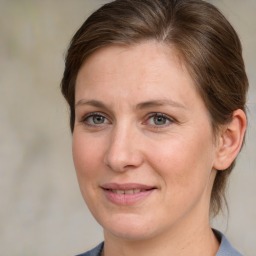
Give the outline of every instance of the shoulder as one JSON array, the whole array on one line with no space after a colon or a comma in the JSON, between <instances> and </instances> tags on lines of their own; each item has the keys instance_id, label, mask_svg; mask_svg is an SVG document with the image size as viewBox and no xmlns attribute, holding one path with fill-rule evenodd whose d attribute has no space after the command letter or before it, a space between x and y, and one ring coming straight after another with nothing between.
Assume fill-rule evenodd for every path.
<instances>
[{"instance_id":1,"label":"shoulder","mask_svg":"<svg viewBox=\"0 0 256 256\"><path fill-rule=\"evenodd\" d=\"M81 254L77 255L78 256L100 256L104 245L104 242L101 243L97 246L91 250Z\"/></svg>"},{"instance_id":2,"label":"shoulder","mask_svg":"<svg viewBox=\"0 0 256 256\"><path fill-rule=\"evenodd\" d=\"M225 236L225 235L220 232L216 230L213 230L215 234L216 235L220 242L220 246L218 251L216 255L217 256L244 256L240 253L234 248L233 247Z\"/></svg>"}]
</instances>

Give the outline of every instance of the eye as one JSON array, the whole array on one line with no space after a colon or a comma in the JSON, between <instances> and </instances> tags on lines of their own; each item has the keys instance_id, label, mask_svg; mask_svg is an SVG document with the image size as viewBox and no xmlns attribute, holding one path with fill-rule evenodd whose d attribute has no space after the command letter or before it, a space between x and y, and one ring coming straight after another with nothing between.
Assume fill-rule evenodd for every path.
<instances>
[{"instance_id":1,"label":"eye","mask_svg":"<svg viewBox=\"0 0 256 256\"><path fill-rule=\"evenodd\" d=\"M152 114L151 114L148 120L148 122L150 125L157 126L165 126L175 121L170 117L169 116L162 113L154 113Z\"/></svg>"},{"instance_id":2,"label":"eye","mask_svg":"<svg viewBox=\"0 0 256 256\"><path fill-rule=\"evenodd\" d=\"M96 115L95 116L91 116L89 119L91 118L93 123L96 124L100 124L104 123L106 118L102 116Z\"/></svg>"},{"instance_id":3,"label":"eye","mask_svg":"<svg viewBox=\"0 0 256 256\"><path fill-rule=\"evenodd\" d=\"M89 113L91 114L87 114L81 121L87 125L92 126L96 126L104 124L108 124L110 123L109 121L103 114L99 113Z\"/></svg>"},{"instance_id":4,"label":"eye","mask_svg":"<svg viewBox=\"0 0 256 256\"><path fill-rule=\"evenodd\" d=\"M167 120L165 117L161 116L154 116L153 119L154 124L158 125L162 125L166 124Z\"/></svg>"}]
</instances>

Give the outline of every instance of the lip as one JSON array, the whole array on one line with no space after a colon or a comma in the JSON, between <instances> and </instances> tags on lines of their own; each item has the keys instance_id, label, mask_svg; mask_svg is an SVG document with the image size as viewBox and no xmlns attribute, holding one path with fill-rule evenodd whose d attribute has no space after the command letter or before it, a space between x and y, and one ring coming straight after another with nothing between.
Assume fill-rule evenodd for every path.
<instances>
[{"instance_id":1,"label":"lip","mask_svg":"<svg viewBox=\"0 0 256 256\"><path fill-rule=\"evenodd\" d=\"M131 205L136 203L145 199L158 188L154 187L156 186L151 186L143 184L133 183L117 184L119 183L108 183L101 186L101 187L107 199L112 203L118 205Z\"/></svg>"}]
</instances>

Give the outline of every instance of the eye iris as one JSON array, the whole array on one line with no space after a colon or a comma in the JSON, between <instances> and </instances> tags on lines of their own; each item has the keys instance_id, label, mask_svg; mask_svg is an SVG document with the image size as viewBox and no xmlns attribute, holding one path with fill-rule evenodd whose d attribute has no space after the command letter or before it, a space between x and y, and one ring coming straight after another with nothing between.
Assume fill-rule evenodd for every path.
<instances>
[{"instance_id":1,"label":"eye iris","mask_svg":"<svg viewBox=\"0 0 256 256\"><path fill-rule=\"evenodd\" d=\"M94 116L93 117L93 122L96 124L100 124L104 123L104 119L106 119L102 116L96 116L98 115Z\"/></svg>"},{"instance_id":2,"label":"eye iris","mask_svg":"<svg viewBox=\"0 0 256 256\"><path fill-rule=\"evenodd\" d=\"M155 116L154 119L154 123L157 125L164 125L166 122L166 118L161 116Z\"/></svg>"}]
</instances>

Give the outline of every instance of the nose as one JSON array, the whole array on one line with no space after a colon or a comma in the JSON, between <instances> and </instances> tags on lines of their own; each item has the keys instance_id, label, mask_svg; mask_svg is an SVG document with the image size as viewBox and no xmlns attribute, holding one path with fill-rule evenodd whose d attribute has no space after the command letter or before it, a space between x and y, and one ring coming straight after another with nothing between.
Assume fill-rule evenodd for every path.
<instances>
[{"instance_id":1,"label":"nose","mask_svg":"<svg viewBox=\"0 0 256 256\"><path fill-rule=\"evenodd\" d=\"M142 165L144 160L143 155L140 149L141 143L139 143L141 134L135 129L137 128L119 127L114 128L110 137L109 143L109 147L108 147L104 158L104 162L111 170L119 172L123 172L129 169L135 169Z\"/></svg>"}]
</instances>

